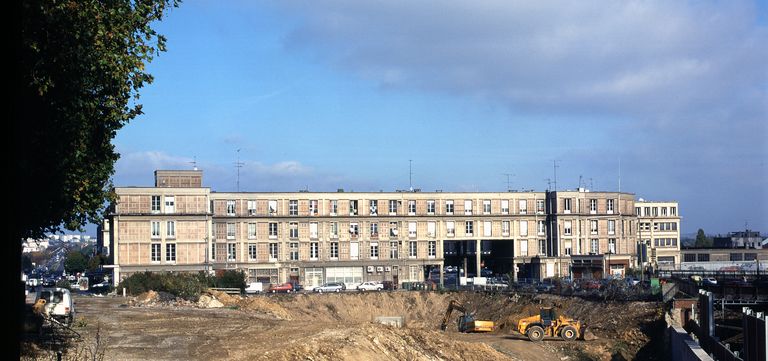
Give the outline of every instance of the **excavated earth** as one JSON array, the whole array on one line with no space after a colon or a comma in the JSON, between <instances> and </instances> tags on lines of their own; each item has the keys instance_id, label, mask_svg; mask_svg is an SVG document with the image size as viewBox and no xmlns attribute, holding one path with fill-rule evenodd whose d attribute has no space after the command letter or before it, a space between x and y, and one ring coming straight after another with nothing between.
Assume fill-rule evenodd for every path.
<instances>
[{"instance_id":1,"label":"excavated earth","mask_svg":"<svg viewBox=\"0 0 768 361\"><path fill-rule=\"evenodd\" d=\"M97 331L108 360L407 360L644 360L663 359L663 318L660 304L651 302L599 302L549 295L488 294L484 293L392 292L325 294L302 294L243 297L214 292L204 295L198 303L171 299L166 295L151 292L135 298L107 297L80 297L76 298L78 313L77 328L84 336L82 343L93 343ZM561 313L588 324L589 341L565 341L553 339L533 344L513 329L518 319L538 313L540 306L554 306ZM453 298L476 312L476 318L495 321L497 330L489 334L464 334L457 332L454 321L445 332L439 330L439 325L446 308ZM403 316L406 327L400 328L373 323L376 316Z\"/></svg>"}]
</instances>

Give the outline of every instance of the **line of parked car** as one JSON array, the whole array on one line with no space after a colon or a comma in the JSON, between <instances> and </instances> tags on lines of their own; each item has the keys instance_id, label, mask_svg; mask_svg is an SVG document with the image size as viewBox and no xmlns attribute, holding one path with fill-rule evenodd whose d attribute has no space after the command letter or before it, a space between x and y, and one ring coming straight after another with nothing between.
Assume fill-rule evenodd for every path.
<instances>
[{"instance_id":1,"label":"line of parked car","mask_svg":"<svg viewBox=\"0 0 768 361\"><path fill-rule=\"evenodd\" d=\"M394 289L394 284L390 281L379 282L377 281L368 281L357 284L348 286L342 282L328 282L318 286L313 287L306 290L318 293L339 292L350 290L358 291L360 292L390 290ZM265 287L265 284L260 282L247 283L245 290L245 294L270 293L292 293L304 291L304 287L295 282L289 282L277 284L272 284Z\"/></svg>"}]
</instances>

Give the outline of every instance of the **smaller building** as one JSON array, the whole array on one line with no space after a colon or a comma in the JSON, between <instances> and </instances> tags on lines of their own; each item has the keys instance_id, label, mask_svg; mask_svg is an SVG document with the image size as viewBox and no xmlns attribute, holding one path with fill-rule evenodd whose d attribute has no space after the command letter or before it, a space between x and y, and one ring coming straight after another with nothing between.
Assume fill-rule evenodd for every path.
<instances>
[{"instance_id":1,"label":"smaller building","mask_svg":"<svg viewBox=\"0 0 768 361\"><path fill-rule=\"evenodd\" d=\"M671 201L646 201L640 198L635 204L635 212L638 218L638 265L645 269L649 268L660 269L676 269L680 262L680 226L681 218L678 211L678 203Z\"/></svg>"},{"instance_id":2,"label":"smaller building","mask_svg":"<svg viewBox=\"0 0 768 361\"><path fill-rule=\"evenodd\" d=\"M764 238L759 231L752 231L747 229L744 231L732 232L725 236L718 236L713 238L713 244L715 248L743 248L760 249L765 247Z\"/></svg>"},{"instance_id":3,"label":"smaller building","mask_svg":"<svg viewBox=\"0 0 768 361\"><path fill-rule=\"evenodd\" d=\"M764 249L728 248L686 248L681 250L682 261L678 269L685 271L735 271L754 272L759 269L762 272L768 271L768 248Z\"/></svg>"}]
</instances>

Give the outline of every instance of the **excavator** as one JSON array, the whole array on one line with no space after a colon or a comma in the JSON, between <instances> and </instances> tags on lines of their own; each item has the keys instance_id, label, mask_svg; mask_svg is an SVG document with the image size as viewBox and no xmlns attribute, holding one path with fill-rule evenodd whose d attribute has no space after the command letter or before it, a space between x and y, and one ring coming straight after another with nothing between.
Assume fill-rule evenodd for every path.
<instances>
[{"instance_id":1,"label":"excavator","mask_svg":"<svg viewBox=\"0 0 768 361\"><path fill-rule=\"evenodd\" d=\"M447 328L449 320L453 311L455 310L462 313L457 321L459 332L471 333L490 332L494 330L494 322L490 321L476 320L473 313L468 312L466 308L455 300L451 300L441 323L441 330L445 331Z\"/></svg>"},{"instance_id":2,"label":"excavator","mask_svg":"<svg viewBox=\"0 0 768 361\"><path fill-rule=\"evenodd\" d=\"M579 339L583 339L586 326L580 322L562 315L558 316L552 307L542 307L539 314L535 315L519 320L517 329L521 334L526 335L532 341L537 342L542 340L544 336L559 337L567 341Z\"/></svg>"}]
</instances>

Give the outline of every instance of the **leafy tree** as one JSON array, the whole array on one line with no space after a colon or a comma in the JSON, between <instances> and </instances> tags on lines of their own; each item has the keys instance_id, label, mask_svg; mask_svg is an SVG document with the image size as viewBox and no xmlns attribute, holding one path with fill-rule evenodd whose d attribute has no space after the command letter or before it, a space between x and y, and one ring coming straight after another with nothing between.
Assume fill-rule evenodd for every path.
<instances>
[{"instance_id":1,"label":"leafy tree","mask_svg":"<svg viewBox=\"0 0 768 361\"><path fill-rule=\"evenodd\" d=\"M146 71L146 65L165 48L165 38L151 27L162 19L167 9L178 4L180 0L25 0L13 3L6 10L17 26L13 35L16 58L13 83L11 116L14 128L11 137L20 143L9 171L16 183L13 194L15 207L9 229L11 243L8 261L16 276L21 270L21 240L28 237L39 238L46 232L55 232L61 228L78 229L90 222L97 223L112 195L110 191L110 179L118 156L111 142L119 129L142 112L137 91L154 79ZM19 336L24 303L23 287L19 286L14 295L18 313L14 311Z\"/></svg>"},{"instance_id":2,"label":"leafy tree","mask_svg":"<svg viewBox=\"0 0 768 361\"><path fill-rule=\"evenodd\" d=\"M245 275L243 271L239 270L225 270L221 275L217 277L217 283L218 287L231 288L238 288L244 291L245 285Z\"/></svg>"},{"instance_id":3,"label":"leafy tree","mask_svg":"<svg viewBox=\"0 0 768 361\"><path fill-rule=\"evenodd\" d=\"M22 270L25 272L30 272L33 268L33 263L29 255L25 254L23 255L22 256Z\"/></svg>"},{"instance_id":4,"label":"leafy tree","mask_svg":"<svg viewBox=\"0 0 768 361\"><path fill-rule=\"evenodd\" d=\"M706 236L703 230L704 229L698 229L696 237L695 246L697 248L701 248L712 247L713 241L712 239Z\"/></svg>"},{"instance_id":5,"label":"leafy tree","mask_svg":"<svg viewBox=\"0 0 768 361\"><path fill-rule=\"evenodd\" d=\"M68 273L68 274L72 274L85 271L89 266L88 260L81 252L77 251L70 251L67 255L64 265L65 269Z\"/></svg>"}]
</instances>

